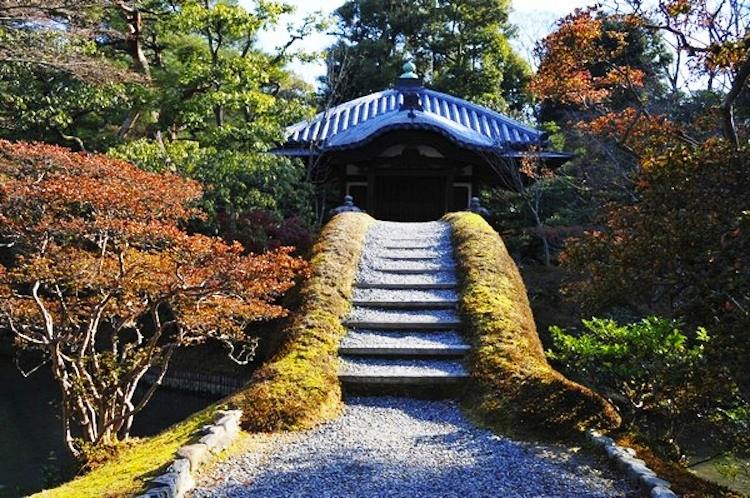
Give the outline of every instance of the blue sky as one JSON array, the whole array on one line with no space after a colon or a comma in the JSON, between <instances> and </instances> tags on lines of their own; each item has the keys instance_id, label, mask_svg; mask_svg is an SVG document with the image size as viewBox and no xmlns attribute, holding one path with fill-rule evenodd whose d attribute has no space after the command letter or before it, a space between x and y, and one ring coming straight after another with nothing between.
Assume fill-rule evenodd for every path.
<instances>
[{"instance_id":1,"label":"blue sky","mask_svg":"<svg viewBox=\"0 0 750 498\"><path fill-rule=\"evenodd\" d=\"M531 57L531 50L535 42L550 32L556 19L560 18L578 7L584 7L595 0L513 0L512 5L511 21L519 27L519 38L513 42L517 49L527 57ZM318 11L328 14L343 3L343 0L284 0L296 7L295 13L284 17L274 30L261 33L259 40L261 46L268 50L272 50L276 47L283 45L287 38L287 32L286 27L288 23L299 22L306 14ZM311 84L315 84L317 77L324 73L324 66L322 62L306 64L294 63L290 67ZM304 41L304 49L313 51L322 50L332 42L332 37L321 34L316 34ZM240 0L249 7L254 2L250 0Z\"/></svg>"}]
</instances>

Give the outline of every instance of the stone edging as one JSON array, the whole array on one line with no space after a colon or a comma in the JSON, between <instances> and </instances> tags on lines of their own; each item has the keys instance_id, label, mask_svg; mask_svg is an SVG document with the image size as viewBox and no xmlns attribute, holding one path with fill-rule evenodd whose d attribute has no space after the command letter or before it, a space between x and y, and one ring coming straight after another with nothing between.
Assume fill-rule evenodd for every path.
<instances>
[{"instance_id":1,"label":"stone edging","mask_svg":"<svg viewBox=\"0 0 750 498\"><path fill-rule=\"evenodd\" d=\"M221 410L214 417L214 422L203 426L196 434L201 436L196 443L183 446L176 451L176 458L163 473L150 480L147 490L136 498L182 498L195 484L192 474L206 461L210 453L216 454L228 448L240 432L240 419L242 414L242 410Z\"/></svg>"},{"instance_id":2,"label":"stone edging","mask_svg":"<svg viewBox=\"0 0 750 498\"><path fill-rule=\"evenodd\" d=\"M677 495L670 489L671 483L658 477L654 471L649 468L643 460L636 457L636 453L633 449L619 446L615 442L612 438L603 435L598 431L589 429L586 434L588 439L595 445L601 448L606 454L608 458L632 480L640 485L647 494L652 498L677 498Z\"/></svg>"}]
</instances>

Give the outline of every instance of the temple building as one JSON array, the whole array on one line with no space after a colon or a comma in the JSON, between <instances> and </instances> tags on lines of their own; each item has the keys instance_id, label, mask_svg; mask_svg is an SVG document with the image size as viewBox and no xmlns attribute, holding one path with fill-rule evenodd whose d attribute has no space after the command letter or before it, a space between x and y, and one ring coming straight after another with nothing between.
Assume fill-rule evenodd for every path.
<instances>
[{"instance_id":1,"label":"temple building","mask_svg":"<svg viewBox=\"0 0 750 498\"><path fill-rule=\"evenodd\" d=\"M483 106L425 87L410 61L393 87L340 104L288 128L286 142L272 152L277 154L305 158L341 195L352 195L355 204L378 219L400 221L424 221L437 219L447 212L467 209L471 199L483 185L508 185L498 164L516 167L520 158L531 153L554 168L572 157L566 153L549 151L547 134Z\"/></svg>"}]
</instances>

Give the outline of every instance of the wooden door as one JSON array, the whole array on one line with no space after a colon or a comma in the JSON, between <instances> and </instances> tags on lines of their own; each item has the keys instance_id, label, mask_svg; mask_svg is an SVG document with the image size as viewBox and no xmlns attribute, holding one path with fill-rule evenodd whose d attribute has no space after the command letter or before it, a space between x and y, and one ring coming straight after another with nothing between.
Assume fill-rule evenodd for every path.
<instances>
[{"instance_id":1,"label":"wooden door","mask_svg":"<svg viewBox=\"0 0 750 498\"><path fill-rule=\"evenodd\" d=\"M376 178L375 187L375 214L377 219L395 221L431 221L439 219L446 212L446 178L441 176L381 176Z\"/></svg>"}]
</instances>

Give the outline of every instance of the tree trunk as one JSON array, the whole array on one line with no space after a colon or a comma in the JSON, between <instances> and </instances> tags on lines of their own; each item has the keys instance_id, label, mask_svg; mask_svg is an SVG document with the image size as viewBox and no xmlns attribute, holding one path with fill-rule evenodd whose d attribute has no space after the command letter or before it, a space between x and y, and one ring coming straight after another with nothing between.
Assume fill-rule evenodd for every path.
<instances>
[{"instance_id":1,"label":"tree trunk","mask_svg":"<svg viewBox=\"0 0 750 498\"><path fill-rule=\"evenodd\" d=\"M740 66L732 83L732 86L726 96L720 108L722 119L723 136L737 148L739 144L734 118L734 105L736 100L744 89L750 76L750 51L748 51L744 61Z\"/></svg>"}]
</instances>

